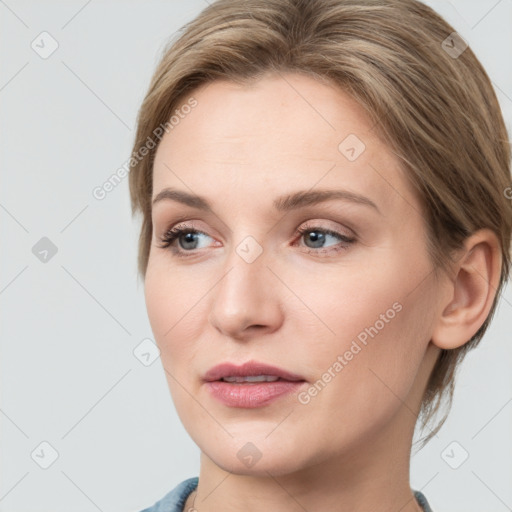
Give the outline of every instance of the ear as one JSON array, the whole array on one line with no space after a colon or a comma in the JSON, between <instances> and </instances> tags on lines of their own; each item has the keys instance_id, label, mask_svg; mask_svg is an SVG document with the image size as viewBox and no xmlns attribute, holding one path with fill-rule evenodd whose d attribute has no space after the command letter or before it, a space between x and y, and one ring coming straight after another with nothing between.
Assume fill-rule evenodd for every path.
<instances>
[{"instance_id":1,"label":"ear","mask_svg":"<svg viewBox=\"0 0 512 512\"><path fill-rule=\"evenodd\" d=\"M466 239L458 259L453 268L455 278L445 280L444 286L443 301L440 305L440 315L436 320L432 337L432 343L442 349L452 349L457 348L467 343L483 324L487 317L494 301L501 274L502 258L500 243L494 232L488 229L481 229Z\"/></svg>"}]
</instances>

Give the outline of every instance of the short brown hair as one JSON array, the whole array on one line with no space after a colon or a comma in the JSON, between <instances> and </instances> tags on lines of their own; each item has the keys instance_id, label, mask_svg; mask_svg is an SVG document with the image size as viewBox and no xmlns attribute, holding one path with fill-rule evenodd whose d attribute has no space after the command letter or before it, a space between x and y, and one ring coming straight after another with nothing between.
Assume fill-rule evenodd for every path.
<instances>
[{"instance_id":1,"label":"short brown hair","mask_svg":"<svg viewBox=\"0 0 512 512\"><path fill-rule=\"evenodd\" d=\"M452 403L456 369L468 351L477 345L488 327L510 270L510 241L512 226L512 203L506 196L509 189L511 156L507 132L498 101L488 76L471 49L464 46L453 28L428 6L414 0L218 0L183 27L182 32L164 51L138 115L138 126L132 154L136 155L157 127L165 125L180 101L197 87L217 79L246 83L268 72L298 72L333 83L359 103L369 114L379 135L388 143L407 171L407 175L421 198L428 227L428 250L436 268L445 268L453 251L462 247L464 240L480 228L489 228L497 235L502 251L501 277L491 311L477 333L460 348L441 351L425 390L420 411L424 425L438 411L444 397L448 397L448 409L442 419L424 440L424 444L436 434L446 419ZM138 270L145 277L152 235L151 207L153 162L157 146L135 164L129 178L133 214L142 212L142 227L139 240ZM455 47L458 53L446 51Z\"/></svg>"}]
</instances>

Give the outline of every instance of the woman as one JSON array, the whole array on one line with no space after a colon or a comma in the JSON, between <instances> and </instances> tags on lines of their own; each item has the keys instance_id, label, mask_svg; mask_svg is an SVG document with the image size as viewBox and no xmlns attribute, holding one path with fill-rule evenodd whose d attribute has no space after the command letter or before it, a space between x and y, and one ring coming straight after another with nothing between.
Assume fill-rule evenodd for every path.
<instances>
[{"instance_id":1,"label":"woman","mask_svg":"<svg viewBox=\"0 0 512 512\"><path fill-rule=\"evenodd\" d=\"M165 51L140 110L130 178L132 209L142 214L138 269L144 279L148 313L177 413L201 453L200 475L184 481L146 511L260 511L331 510L356 512L372 510L431 511L426 495L409 486L410 451L416 421L430 430L423 443L436 434L447 416L433 429L427 426L444 399L451 404L456 370L466 353L477 345L488 327L509 272L512 208L505 192L510 185L510 150L502 114L488 77L466 42L431 9L414 0L219 0L204 10Z\"/></svg>"}]
</instances>

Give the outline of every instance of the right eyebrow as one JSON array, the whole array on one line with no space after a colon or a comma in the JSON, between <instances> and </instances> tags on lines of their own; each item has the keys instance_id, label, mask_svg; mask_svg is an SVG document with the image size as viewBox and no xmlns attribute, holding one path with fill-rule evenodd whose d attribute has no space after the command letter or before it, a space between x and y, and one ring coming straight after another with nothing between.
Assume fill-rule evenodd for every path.
<instances>
[{"instance_id":1,"label":"right eyebrow","mask_svg":"<svg viewBox=\"0 0 512 512\"><path fill-rule=\"evenodd\" d=\"M165 199L179 202L190 207L211 212L213 211L209 202L204 198L200 196L183 191L169 188L165 188L158 193L152 201L153 206L154 204Z\"/></svg>"},{"instance_id":2,"label":"right eyebrow","mask_svg":"<svg viewBox=\"0 0 512 512\"><path fill-rule=\"evenodd\" d=\"M273 205L277 211L284 212L319 203L335 199L347 201L371 207L379 213L381 213L377 205L367 197L347 190L342 190L324 189L326 190L306 191L301 191L281 196L274 200ZM152 202L154 204L165 199L176 201L188 206L213 213L212 205L203 197L183 191L169 188L165 188L156 195Z\"/></svg>"}]
</instances>

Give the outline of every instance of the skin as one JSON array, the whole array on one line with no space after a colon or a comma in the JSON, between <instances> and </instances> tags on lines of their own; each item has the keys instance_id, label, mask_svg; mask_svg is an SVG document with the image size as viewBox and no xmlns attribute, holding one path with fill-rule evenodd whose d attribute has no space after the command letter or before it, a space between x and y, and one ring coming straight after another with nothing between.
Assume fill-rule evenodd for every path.
<instances>
[{"instance_id":1,"label":"skin","mask_svg":"<svg viewBox=\"0 0 512 512\"><path fill-rule=\"evenodd\" d=\"M357 512L372 510L418 512L408 478L413 431L425 386L441 348L455 348L467 342L484 321L491 306L501 265L498 242L491 232L483 230L469 238L449 274L435 275L426 250L425 216L397 158L377 136L363 109L341 90L301 74L271 75L245 86L219 80L193 91L198 105L161 139L154 162L153 197L168 187L203 196L212 204L213 214L165 198L152 206L153 237L145 281L145 294L149 317L178 415L201 452L198 490L186 503L201 512L331 510ZM402 308L306 405L294 393L257 409L230 408L214 399L203 384L201 375L220 362L262 361L301 375L307 381L303 390L317 382L362 331L375 323L397 302ZM344 189L370 198L380 210L345 200L332 200L285 213L273 210L272 201L283 193L321 189ZM165 231L179 223L200 231L196 248L182 236L172 246L189 256L182 258L160 244ZM358 158L350 162L337 147L350 134L355 134L367 147ZM356 240L350 244L328 234L323 244L295 230L307 224L307 228L330 229ZM235 249L248 236L253 236L263 251L251 264L244 260ZM250 469L236 455L247 442L252 442L263 456Z\"/></svg>"}]
</instances>

